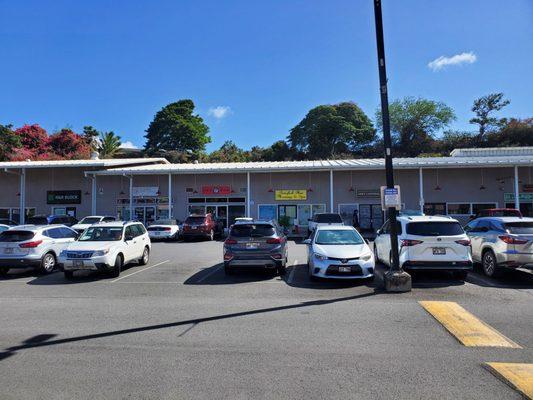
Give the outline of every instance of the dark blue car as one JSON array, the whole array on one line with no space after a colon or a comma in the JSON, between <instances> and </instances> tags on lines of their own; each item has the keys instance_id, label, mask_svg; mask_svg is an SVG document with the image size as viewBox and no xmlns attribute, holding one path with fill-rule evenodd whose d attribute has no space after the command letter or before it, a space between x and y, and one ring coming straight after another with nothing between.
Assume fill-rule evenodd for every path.
<instances>
[{"instance_id":1,"label":"dark blue car","mask_svg":"<svg viewBox=\"0 0 533 400\"><path fill-rule=\"evenodd\" d=\"M67 226L71 226L77 223L78 221L77 219L71 216L65 215L52 215L48 216L44 215L37 215L35 216L31 216L26 219L26 224L37 225L56 225L58 224Z\"/></svg>"}]
</instances>

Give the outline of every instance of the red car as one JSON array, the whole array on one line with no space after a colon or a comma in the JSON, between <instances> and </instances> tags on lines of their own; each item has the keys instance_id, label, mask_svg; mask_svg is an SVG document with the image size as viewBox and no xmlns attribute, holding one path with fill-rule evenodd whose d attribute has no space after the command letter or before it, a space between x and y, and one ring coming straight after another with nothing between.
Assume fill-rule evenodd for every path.
<instances>
[{"instance_id":1,"label":"red car","mask_svg":"<svg viewBox=\"0 0 533 400\"><path fill-rule=\"evenodd\" d=\"M213 240L217 236L222 236L224 228L222 222L213 218L209 212L208 214L202 215L195 214L191 215L184 221L182 229L182 235L185 240L193 238L203 238Z\"/></svg>"},{"instance_id":2,"label":"red car","mask_svg":"<svg viewBox=\"0 0 533 400\"><path fill-rule=\"evenodd\" d=\"M522 218L523 216L521 212L519 210L510 208L494 208L490 209L485 209L480 211L475 217L475 218L486 217L517 217Z\"/></svg>"}]
</instances>

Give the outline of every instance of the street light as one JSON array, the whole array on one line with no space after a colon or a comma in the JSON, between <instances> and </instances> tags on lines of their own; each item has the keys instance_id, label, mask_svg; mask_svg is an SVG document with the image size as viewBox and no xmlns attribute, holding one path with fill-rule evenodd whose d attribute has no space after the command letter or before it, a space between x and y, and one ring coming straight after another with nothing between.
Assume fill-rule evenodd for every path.
<instances>
[{"instance_id":1,"label":"street light","mask_svg":"<svg viewBox=\"0 0 533 400\"><path fill-rule=\"evenodd\" d=\"M385 157L386 183L387 189L395 189L394 180L391 145L390 124L388 105L387 78L386 73L383 28L381 5L381 0L374 0L374 6L376 33L380 90ZM387 207L387 214L390 223L390 235L392 258L390 268L383 276L385 290L392 292L405 292L411 290L411 276L400 268L399 261L396 207Z\"/></svg>"}]
</instances>

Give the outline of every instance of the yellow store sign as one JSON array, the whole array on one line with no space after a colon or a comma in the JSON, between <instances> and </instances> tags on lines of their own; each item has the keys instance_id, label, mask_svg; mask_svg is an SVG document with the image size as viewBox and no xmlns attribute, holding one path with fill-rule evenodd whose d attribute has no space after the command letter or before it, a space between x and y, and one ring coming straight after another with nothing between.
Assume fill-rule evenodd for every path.
<instances>
[{"instance_id":1,"label":"yellow store sign","mask_svg":"<svg viewBox=\"0 0 533 400\"><path fill-rule=\"evenodd\" d=\"M286 200L307 200L307 190L276 190L275 193L275 200L281 201Z\"/></svg>"}]
</instances>

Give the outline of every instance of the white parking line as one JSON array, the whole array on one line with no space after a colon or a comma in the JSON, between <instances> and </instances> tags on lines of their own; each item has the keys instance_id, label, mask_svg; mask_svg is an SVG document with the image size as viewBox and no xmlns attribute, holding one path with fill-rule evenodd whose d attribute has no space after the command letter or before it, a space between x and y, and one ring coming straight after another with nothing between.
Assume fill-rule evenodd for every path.
<instances>
[{"instance_id":1,"label":"white parking line","mask_svg":"<svg viewBox=\"0 0 533 400\"><path fill-rule=\"evenodd\" d=\"M196 283L200 283L207 279L208 278L213 275L220 270L223 266L223 264L220 265L212 271L200 279L195 282Z\"/></svg>"},{"instance_id":2,"label":"white parking line","mask_svg":"<svg viewBox=\"0 0 533 400\"><path fill-rule=\"evenodd\" d=\"M296 267L295 269L296 264L297 266L298 260L295 260L293 264L293 268L292 268L288 278L287 283L291 284L293 281L295 273Z\"/></svg>"},{"instance_id":3,"label":"white parking line","mask_svg":"<svg viewBox=\"0 0 533 400\"><path fill-rule=\"evenodd\" d=\"M170 261L171 260L166 260L161 262L160 262L148 267L142 269L134 272L130 274L122 276L114 280L110 281L111 284L120 280L136 274L142 272L160 265L166 263Z\"/></svg>"}]
</instances>

